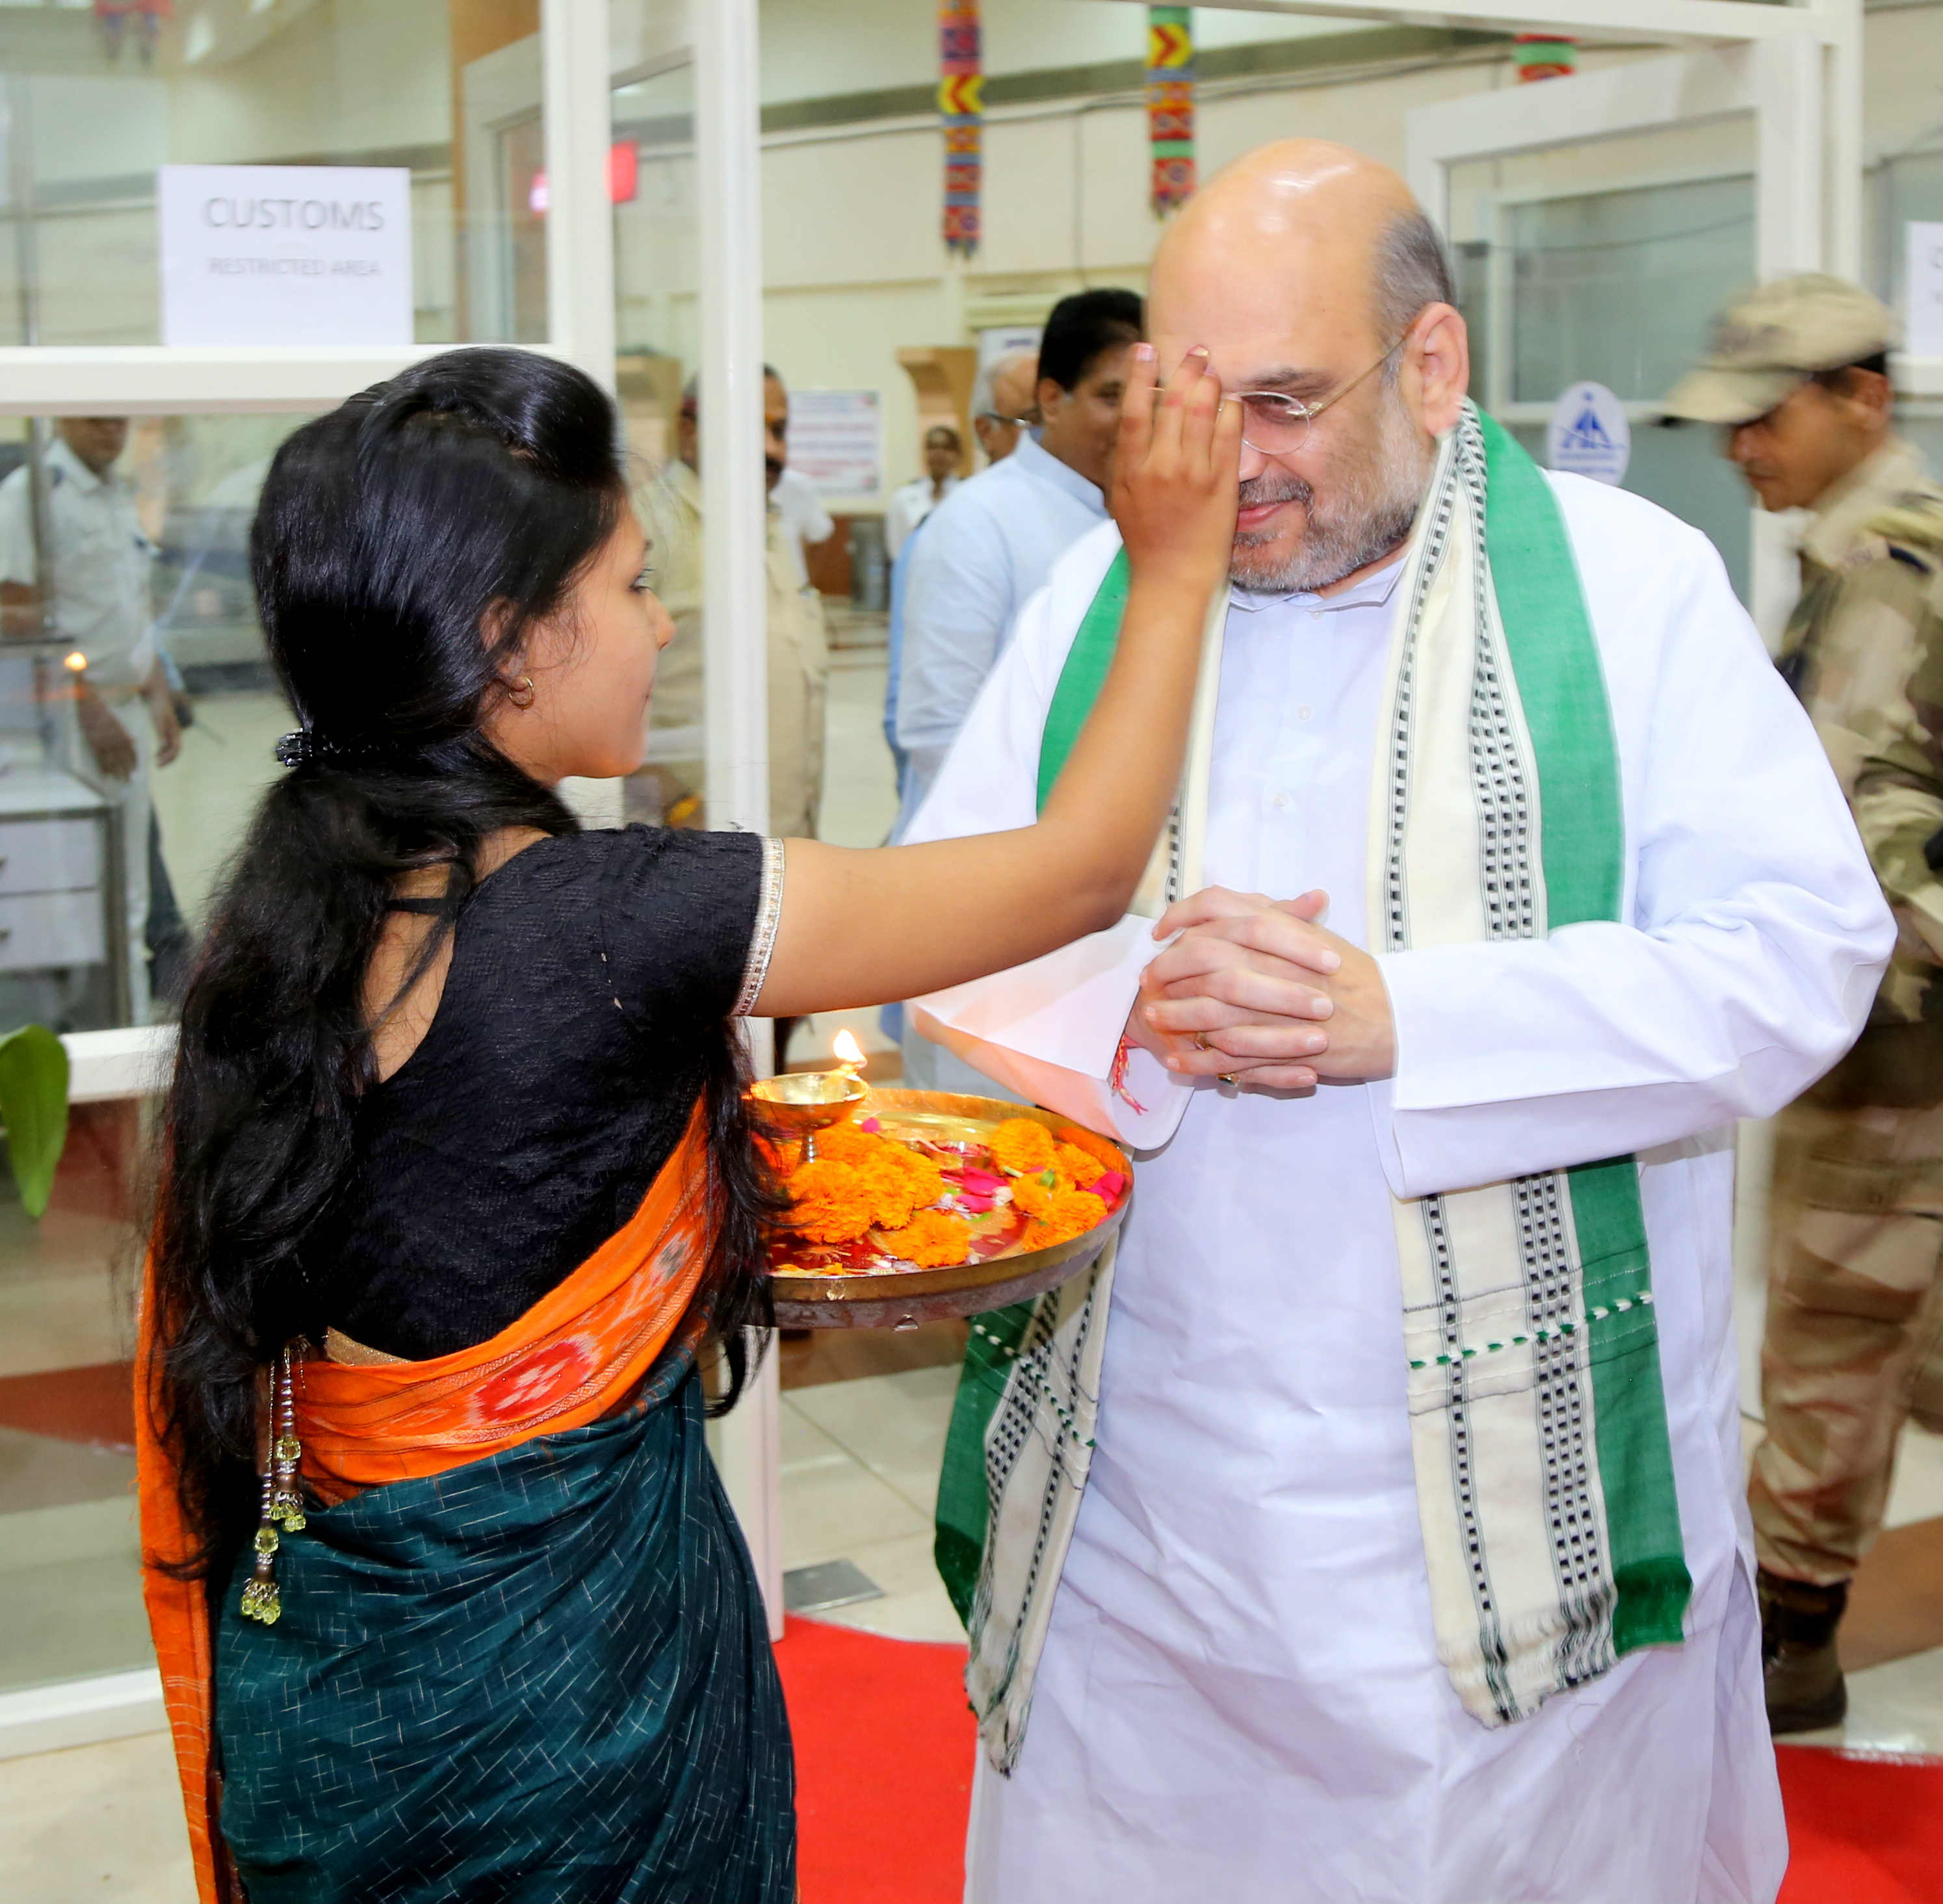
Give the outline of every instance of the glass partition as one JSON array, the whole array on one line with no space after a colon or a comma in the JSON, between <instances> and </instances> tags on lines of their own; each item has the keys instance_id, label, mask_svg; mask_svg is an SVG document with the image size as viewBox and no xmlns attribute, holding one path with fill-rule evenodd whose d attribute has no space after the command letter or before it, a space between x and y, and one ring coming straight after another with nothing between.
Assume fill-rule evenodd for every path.
<instances>
[{"instance_id":1,"label":"glass partition","mask_svg":"<svg viewBox=\"0 0 1943 1904\"><path fill-rule=\"evenodd\" d=\"M0 484L0 1025L32 1021L66 1032L167 1017L221 867L245 828L256 795L277 769L270 749L289 717L270 675L248 577L247 530L272 453L296 422L284 417L82 418L23 425L0 446L0 462L15 465Z\"/></svg>"},{"instance_id":2,"label":"glass partition","mask_svg":"<svg viewBox=\"0 0 1943 1904\"><path fill-rule=\"evenodd\" d=\"M17 429L0 451L15 466L0 488L0 1031L32 1021L69 1032L165 1018L173 1009L216 883L277 766L272 749L291 718L269 668L247 567L248 527L272 454L299 419L244 416L75 420ZM137 1666L148 1660L133 1515L129 1287L145 1152L140 1105L78 1106L48 1209L37 1221L23 1209L10 1174L0 1171L0 1689ZM20 557L38 438L51 589Z\"/></svg>"},{"instance_id":3,"label":"glass partition","mask_svg":"<svg viewBox=\"0 0 1943 1904\"><path fill-rule=\"evenodd\" d=\"M157 171L165 164L386 167L406 174L410 223L411 330L416 342L545 339L546 318L538 0L335 0L311 7L183 6L150 37L140 10L125 20L106 8L0 6L0 344L122 345L163 342Z\"/></svg>"},{"instance_id":4,"label":"glass partition","mask_svg":"<svg viewBox=\"0 0 1943 1904\"><path fill-rule=\"evenodd\" d=\"M1716 544L1744 600L1750 591L1751 513L1745 487L1721 456L1716 431L1660 427L1656 407L1705 345L1713 315L1756 276L1751 123L1729 121L1681 127L1677 134L1607 138L1509 159L1469 161L1452 167L1452 220L1460 302L1472 330L1474 394L1542 462L1549 406L1576 381L1603 382L1629 407L1632 448L1623 484L1703 530Z\"/></svg>"},{"instance_id":5,"label":"glass partition","mask_svg":"<svg viewBox=\"0 0 1943 1904\"><path fill-rule=\"evenodd\" d=\"M693 66L685 60L613 91L609 186L613 210L618 393L638 505L653 543L654 587L675 622L675 639L660 659L651 714L648 762L624 790L625 818L694 827L706 825L704 625L698 387L701 363Z\"/></svg>"},{"instance_id":6,"label":"glass partition","mask_svg":"<svg viewBox=\"0 0 1943 1904\"><path fill-rule=\"evenodd\" d=\"M141 1117L134 1105L77 1107L51 1205L37 1222L23 1210L10 1176L0 1172L0 1691L145 1666L152 1657L140 1598L135 1512L129 1288L133 1184L141 1150Z\"/></svg>"}]
</instances>

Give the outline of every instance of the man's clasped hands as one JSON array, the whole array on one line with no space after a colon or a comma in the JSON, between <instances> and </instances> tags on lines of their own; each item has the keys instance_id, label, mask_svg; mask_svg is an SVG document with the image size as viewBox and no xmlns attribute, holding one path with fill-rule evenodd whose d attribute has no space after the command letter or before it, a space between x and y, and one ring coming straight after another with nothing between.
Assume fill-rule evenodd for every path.
<instances>
[{"instance_id":1,"label":"man's clasped hands","mask_svg":"<svg viewBox=\"0 0 1943 1904\"><path fill-rule=\"evenodd\" d=\"M1127 1024L1128 1034L1179 1076L1228 1077L1245 1086L1282 1090L1310 1090L1322 1081L1355 1082L1390 1076L1395 1062L1394 1023L1388 993L1377 959L1323 926L1328 895L1315 891L1285 902L1212 886L1173 905L1154 928L1156 939L1174 939L1146 969Z\"/></svg>"}]
</instances>

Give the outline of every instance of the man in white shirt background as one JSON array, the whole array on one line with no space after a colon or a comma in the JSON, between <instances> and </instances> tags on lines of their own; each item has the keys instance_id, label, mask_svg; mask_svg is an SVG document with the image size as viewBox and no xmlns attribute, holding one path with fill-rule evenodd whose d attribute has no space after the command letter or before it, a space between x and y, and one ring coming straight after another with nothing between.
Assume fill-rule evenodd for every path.
<instances>
[{"instance_id":1,"label":"man in white shirt background","mask_svg":"<svg viewBox=\"0 0 1943 1904\"><path fill-rule=\"evenodd\" d=\"M972 430L989 467L1011 456L1024 435L1039 421L1036 390L1038 358L1037 348L1015 347L998 354L982 366L975 379L970 400ZM908 754L898 738L898 711L901 691L905 610L915 520L907 531L886 517L887 546L891 558L884 730L893 761L901 809L910 782ZM884 1007L886 1028L901 1024L901 1006ZM925 516L934 511L939 496L927 507Z\"/></svg>"},{"instance_id":2,"label":"man in white shirt background","mask_svg":"<svg viewBox=\"0 0 1943 1904\"><path fill-rule=\"evenodd\" d=\"M895 742L904 754L900 826L916 810L1011 634L1014 619L1069 546L1107 517L1106 502L1128 350L1143 336L1143 302L1132 290L1101 287L1065 297L1053 308L1041 338L1036 398L1042 422L1002 460L968 480L933 511L913 546L902 587L901 654L895 721ZM975 1090L979 1083L955 1061L907 1031L904 1041L904 1080L911 1088Z\"/></svg>"},{"instance_id":3,"label":"man in white shirt background","mask_svg":"<svg viewBox=\"0 0 1943 1904\"><path fill-rule=\"evenodd\" d=\"M972 428L988 464L1000 462L1013 453L1023 435L1037 421L1038 354L1035 349L1018 348L1001 353L980 370L971 395Z\"/></svg>"},{"instance_id":4,"label":"man in white shirt background","mask_svg":"<svg viewBox=\"0 0 1943 1904\"><path fill-rule=\"evenodd\" d=\"M132 488L114 471L128 440L126 418L64 418L45 460L48 530L51 537L52 603L45 601L35 539L30 470L23 465L0 483L0 628L13 637L48 635L71 644L85 665L73 672L76 720L101 787L121 812L128 986L134 1022L147 1021L151 996L146 933L150 907L151 772L173 763L181 748L181 729L158 650L150 589L157 549L142 528Z\"/></svg>"}]
</instances>

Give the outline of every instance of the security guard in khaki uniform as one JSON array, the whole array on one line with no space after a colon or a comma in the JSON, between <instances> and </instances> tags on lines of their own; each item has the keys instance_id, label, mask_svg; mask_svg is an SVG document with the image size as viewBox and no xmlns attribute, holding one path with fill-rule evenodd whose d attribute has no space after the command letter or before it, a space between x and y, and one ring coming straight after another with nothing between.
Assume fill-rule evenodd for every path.
<instances>
[{"instance_id":1,"label":"security guard in khaki uniform","mask_svg":"<svg viewBox=\"0 0 1943 1904\"><path fill-rule=\"evenodd\" d=\"M1778 659L1826 746L1903 932L1866 1029L1850 1054L1779 1120L1763 1389L1767 1433L1755 1455L1750 1497L1758 1556L1769 1718L1776 1734L1834 1724L1846 1709L1835 1636L1855 1568L1880 1529L1900 1431L1908 1415L1943 1429L1943 888L1926 852L1943 861L1943 495L1893 427L1886 359L1894 321L1874 297L1838 278L1814 273L1763 286L1722 315L1709 355L1667 400L1669 416L1720 425L1726 449L1767 509L1812 511L1800 549L1802 588Z\"/></svg>"},{"instance_id":2,"label":"security guard in khaki uniform","mask_svg":"<svg viewBox=\"0 0 1943 1904\"><path fill-rule=\"evenodd\" d=\"M692 383L683 395L677 422L677 456L649 498L654 588L674 622L677 635L658 665L651 718L650 763L628 789L628 818L656 818L674 825L704 825L703 524L697 395ZM820 600L800 583L774 499L769 506L766 559L771 834L775 837L816 837L821 803L828 652ZM765 458L772 497L786 461L788 398L781 378L765 367Z\"/></svg>"}]
</instances>

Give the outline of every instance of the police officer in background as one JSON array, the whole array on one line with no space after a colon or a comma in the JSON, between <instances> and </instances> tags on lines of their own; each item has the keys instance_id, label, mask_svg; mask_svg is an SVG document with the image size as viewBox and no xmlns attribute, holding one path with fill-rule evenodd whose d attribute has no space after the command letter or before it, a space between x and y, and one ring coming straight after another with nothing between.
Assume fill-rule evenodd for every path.
<instances>
[{"instance_id":1,"label":"police officer in background","mask_svg":"<svg viewBox=\"0 0 1943 1904\"><path fill-rule=\"evenodd\" d=\"M1908 1416L1943 1430L1943 888L1924 855L1943 818L1943 493L1894 427L1887 360L1894 320L1875 298L1839 278L1812 273L1760 287L1721 316L1709 355L1667 400L1669 416L1720 425L1725 450L1767 509L1809 511L1800 545L1801 591L1777 659L1826 746L1903 932L1865 1030L1849 1055L1778 1120L1767 1319L1762 1361L1766 1434L1754 1457L1750 1500L1758 1559L1768 1715L1777 1734L1837 1724L1847 1703L1835 1640L1853 1571L1880 1530L1899 1435Z\"/></svg>"}]
</instances>

